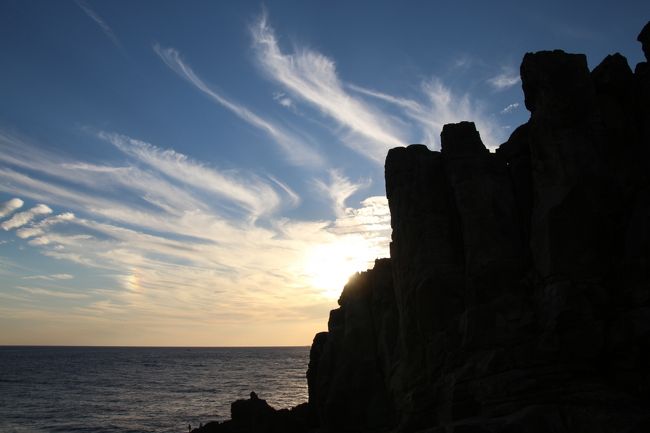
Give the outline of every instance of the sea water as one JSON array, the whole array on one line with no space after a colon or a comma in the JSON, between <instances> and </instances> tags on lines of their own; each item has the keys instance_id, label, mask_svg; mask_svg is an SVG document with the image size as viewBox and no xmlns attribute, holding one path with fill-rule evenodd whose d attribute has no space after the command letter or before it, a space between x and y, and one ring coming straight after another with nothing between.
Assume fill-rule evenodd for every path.
<instances>
[{"instance_id":1,"label":"sea water","mask_svg":"<svg viewBox=\"0 0 650 433\"><path fill-rule=\"evenodd\" d=\"M275 408L287 408L307 401L307 384L305 375L309 353L309 347L253 348L108 348L85 347L0 347L0 432L132 432L186 432L190 423L194 427L212 420L221 420L230 418L230 403L241 398L247 398L252 390Z\"/></svg>"}]
</instances>

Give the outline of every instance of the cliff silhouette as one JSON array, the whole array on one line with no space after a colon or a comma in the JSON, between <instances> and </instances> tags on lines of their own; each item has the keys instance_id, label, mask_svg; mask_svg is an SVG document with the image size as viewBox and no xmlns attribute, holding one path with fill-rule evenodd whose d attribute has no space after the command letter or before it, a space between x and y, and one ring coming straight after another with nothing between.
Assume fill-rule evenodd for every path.
<instances>
[{"instance_id":1,"label":"cliff silhouette","mask_svg":"<svg viewBox=\"0 0 650 433\"><path fill-rule=\"evenodd\" d=\"M485 147L473 122L444 125L439 153L419 144L390 150L386 159L385 178L393 231L389 259L378 259L373 269L354 275L342 291L338 308L330 312L328 331L315 335L308 370L309 402L291 410L275 411L259 398L233 403L233 421L209 424L199 431L240 432L361 432L494 433L535 432L576 433L649 432L650 424L650 65L643 61L632 71L623 55L609 55L590 72L585 56L556 50L525 54L520 69L526 108L531 118L492 154ZM650 53L650 22L638 36L647 60Z\"/></svg>"}]
</instances>

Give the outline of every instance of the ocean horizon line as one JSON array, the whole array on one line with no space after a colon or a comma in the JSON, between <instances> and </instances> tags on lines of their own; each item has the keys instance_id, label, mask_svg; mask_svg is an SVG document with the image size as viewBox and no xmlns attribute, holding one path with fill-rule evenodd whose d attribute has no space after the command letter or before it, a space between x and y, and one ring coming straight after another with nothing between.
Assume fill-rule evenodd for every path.
<instances>
[{"instance_id":1,"label":"ocean horizon line","mask_svg":"<svg viewBox=\"0 0 650 433\"><path fill-rule=\"evenodd\" d=\"M275 345L239 346L164 346L154 345L150 346L144 345L139 346L133 345L57 345L35 344L0 344L0 349L7 348L90 348L125 349L263 349L286 348L303 348L310 347L310 345Z\"/></svg>"}]
</instances>

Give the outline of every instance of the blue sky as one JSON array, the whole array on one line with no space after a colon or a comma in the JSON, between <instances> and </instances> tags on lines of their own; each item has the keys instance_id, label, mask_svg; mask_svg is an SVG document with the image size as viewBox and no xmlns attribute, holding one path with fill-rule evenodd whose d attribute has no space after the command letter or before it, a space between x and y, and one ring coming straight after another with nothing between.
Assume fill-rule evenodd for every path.
<instances>
[{"instance_id":1,"label":"blue sky","mask_svg":"<svg viewBox=\"0 0 650 433\"><path fill-rule=\"evenodd\" d=\"M384 192L383 161L389 148L419 142L437 150L441 125L462 120L475 120L486 145L492 149L505 141L514 128L528 119L517 71L524 52L558 48L587 54L592 69L609 53L621 52L632 67L643 58L636 36L650 15L648 2L413 2L317 1L310 2L28 1L4 0L0 5L0 47L4 57L0 71L0 344L193 345L305 345L324 326L348 274L370 267L375 258L389 255L390 223Z\"/></svg>"}]
</instances>

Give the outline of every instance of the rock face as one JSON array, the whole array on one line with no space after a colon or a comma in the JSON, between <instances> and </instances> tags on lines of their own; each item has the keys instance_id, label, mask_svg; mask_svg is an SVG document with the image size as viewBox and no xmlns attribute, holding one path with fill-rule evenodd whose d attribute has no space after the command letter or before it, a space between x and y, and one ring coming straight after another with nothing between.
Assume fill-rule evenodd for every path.
<instances>
[{"instance_id":1,"label":"rock face","mask_svg":"<svg viewBox=\"0 0 650 433\"><path fill-rule=\"evenodd\" d=\"M644 61L632 71L621 54L610 55L590 73L585 57L557 50L525 54L521 67L522 86L530 119L493 153L488 152L472 122L444 125L439 153L419 144L388 151L385 172L392 227L391 259L378 259L373 269L353 276L340 295L339 308L331 311L327 331L314 336L308 371L309 402L290 409L276 410L252 393L250 399L234 402L231 421L207 424L196 432L280 433L333 432L510 433L641 433L650 431L650 65ZM638 37L647 58L650 47L650 22Z\"/></svg>"},{"instance_id":2,"label":"rock face","mask_svg":"<svg viewBox=\"0 0 650 433\"><path fill-rule=\"evenodd\" d=\"M220 423L214 421L193 430L192 433L303 433L314 429L317 425L309 405L304 403L293 408L277 410L273 408L264 400L260 398L252 391L249 399L236 401L231 404L231 419Z\"/></svg>"},{"instance_id":3,"label":"rock face","mask_svg":"<svg viewBox=\"0 0 650 433\"><path fill-rule=\"evenodd\" d=\"M338 309L331 312L327 332L315 336L308 373L310 404L325 432L592 432L650 432L650 69L645 61L632 72L624 57L615 53L590 72L585 57L556 50L525 54L521 67L522 85L531 120L518 128L494 154L487 151L473 123L463 122L444 126L439 153L420 145L391 149L385 162L386 188L392 219L391 259L377 260L374 269L354 276L343 290ZM638 35L646 56L650 45L649 25Z\"/></svg>"},{"instance_id":4,"label":"rock face","mask_svg":"<svg viewBox=\"0 0 650 433\"><path fill-rule=\"evenodd\" d=\"M310 382L310 405L318 410L322 426L331 431L339 431L368 429L375 430L394 423L393 409L388 392L389 386L383 380L389 375L396 341L396 312L394 304L391 265L388 259L376 260L374 270L355 275L346 286L339 300L340 308L330 313L328 337L323 347L317 367L313 367L314 353L312 349L309 374ZM318 341L312 348L319 347Z\"/></svg>"}]
</instances>

